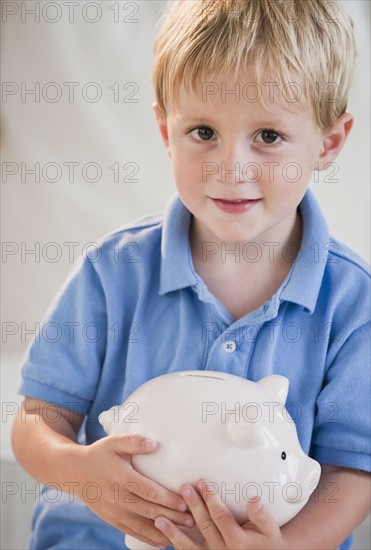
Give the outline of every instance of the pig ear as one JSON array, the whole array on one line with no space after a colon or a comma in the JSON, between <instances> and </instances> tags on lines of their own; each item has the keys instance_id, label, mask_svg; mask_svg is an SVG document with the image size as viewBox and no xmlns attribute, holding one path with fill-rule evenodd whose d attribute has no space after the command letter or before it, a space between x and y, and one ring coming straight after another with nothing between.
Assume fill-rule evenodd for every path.
<instances>
[{"instance_id":1,"label":"pig ear","mask_svg":"<svg viewBox=\"0 0 371 550\"><path fill-rule=\"evenodd\" d=\"M113 407L106 411L102 412L99 416L99 421L102 426L107 434L110 434L112 430L114 423L118 421L119 413L119 406L113 406Z\"/></svg>"},{"instance_id":2,"label":"pig ear","mask_svg":"<svg viewBox=\"0 0 371 550\"><path fill-rule=\"evenodd\" d=\"M289 382L287 378L281 375L270 375L262 379L257 383L263 386L272 394L277 397L281 404L285 405L286 400L288 392Z\"/></svg>"},{"instance_id":3,"label":"pig ear","mask_svg":"<svg viewBox=\"0 0 371 550\"><path fill-rule=\"evenodd\" d=\"M255 447L263 444L263 437L261 427L259 423L249 421L243 418L242 414L239 414L238 420L233 416L227 421L227 434L234 444L240 447ZM238 413L241 413L240 409Z\"/></svg>"}]
</instances>

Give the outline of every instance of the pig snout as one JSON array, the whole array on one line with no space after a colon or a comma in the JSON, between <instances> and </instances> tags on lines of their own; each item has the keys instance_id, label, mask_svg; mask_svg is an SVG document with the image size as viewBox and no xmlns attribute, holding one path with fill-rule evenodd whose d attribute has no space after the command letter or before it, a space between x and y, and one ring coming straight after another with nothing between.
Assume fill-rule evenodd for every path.
<instances>
[{"instance_id":1,"label":"pig snout","mask_svg":"<svg viewBox=\"0 0 371 550\"><path fill-rule=\"evenodd\" d=\"M299 483L301 487L301 496L300 501L308 500L311 494L315 489L319 481L321 473L321 469L319 463L307 456L305 456L300 468L299 473Z\"/></svg>"}]
</instances>

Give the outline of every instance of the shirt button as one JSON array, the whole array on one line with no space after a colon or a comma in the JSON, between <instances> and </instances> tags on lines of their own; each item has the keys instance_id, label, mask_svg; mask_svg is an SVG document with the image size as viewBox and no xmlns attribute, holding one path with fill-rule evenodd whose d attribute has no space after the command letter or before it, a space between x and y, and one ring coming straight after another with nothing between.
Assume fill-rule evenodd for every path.
<instances>
[{"instance_id":1,"label":"shirt button","mask_svg":"<svg viewBox=\"0 0 371 550\"><path fill-rule=\"evenodd\" d=\"M233 341L231 340L224 343L224 350L229 353L233 353L236 349L236 343Z\"/></svg>"}]
</instances>

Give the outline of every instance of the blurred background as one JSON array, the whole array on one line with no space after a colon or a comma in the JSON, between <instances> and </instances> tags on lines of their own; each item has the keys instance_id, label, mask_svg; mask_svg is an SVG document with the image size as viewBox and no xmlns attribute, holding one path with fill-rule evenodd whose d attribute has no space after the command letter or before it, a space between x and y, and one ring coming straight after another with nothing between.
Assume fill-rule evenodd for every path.
<instances>
[{"instance_id":1,"label":"blurred background","mask_svg":"<svg viewBox=\"0 0 371 550\"><path fill-rule=\"evenodd\" d=\"M2 317L1 399L1 472L2 482L1 549L26 549L32 506L37 498L38 486L15 462L10 443L10 426L22 399L17 393L22 357L51 301L70 271L75 260L102 236L139 217L162 210L175 189L170 161L165 152L151 107L154 97L151 82L152 46L163 0L50 2L2 1L1 41L2 95L1 111L2 137L1 227L2 243L1 313ZM350 0L342 3L355 22L358 55L353 89L348 109L355 117L355 124L347 143L337 160L338 172L321 173L318 181L313 181L311 187L321 204L332 233L369 261L370 214L369 210L370 152L370 1ZM370 548L369 519L358 530L354 548Z\"/></svg>"}]
</instances>

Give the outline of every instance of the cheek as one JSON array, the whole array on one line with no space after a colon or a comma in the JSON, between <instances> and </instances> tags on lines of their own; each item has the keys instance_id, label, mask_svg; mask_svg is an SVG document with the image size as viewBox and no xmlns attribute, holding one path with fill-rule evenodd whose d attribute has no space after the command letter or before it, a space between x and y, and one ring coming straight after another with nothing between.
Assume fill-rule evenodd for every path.
<instances>
[{"instance_id":1,"label":"cheek","mask_svg":"<svg viewBox=\"0 0 371 550\"><path fill-rule=\"evenodd\" d=\"M286 200L290 196L301 196L308 185L311 178L314 161L312 164L311 159L294 156L290 158L277 159L274 161L266 162L262 177L262 186L264 186L264 191L272 197L279 199Z\"/></svg>"},{"instance_id":2,"label":"cheek","mask_svg":"<svg viewBox=\"0 0 371 550\"><path fill-rule=\"evenodd\" d=\"M205 179L205 163L200 159L186 152L177 150L173 150L172 155L172 161L174 177L179 184L186 188L191 188L196 185L200 186Z\"/></svg>"},{"instance_id":3,"label":"cheek","mask_svg":"<svg viewBox=\"0 0 371 550\"><path fill-rule=\"evenodd\" d=\"M318 169L318 160L320 147L317 142L313 143L309 142L306 150L302 151L302 154L297 156L294 160L301 170L301 182L308 184L312 178L314 170Z\"/></svg>"}]
</instances>

